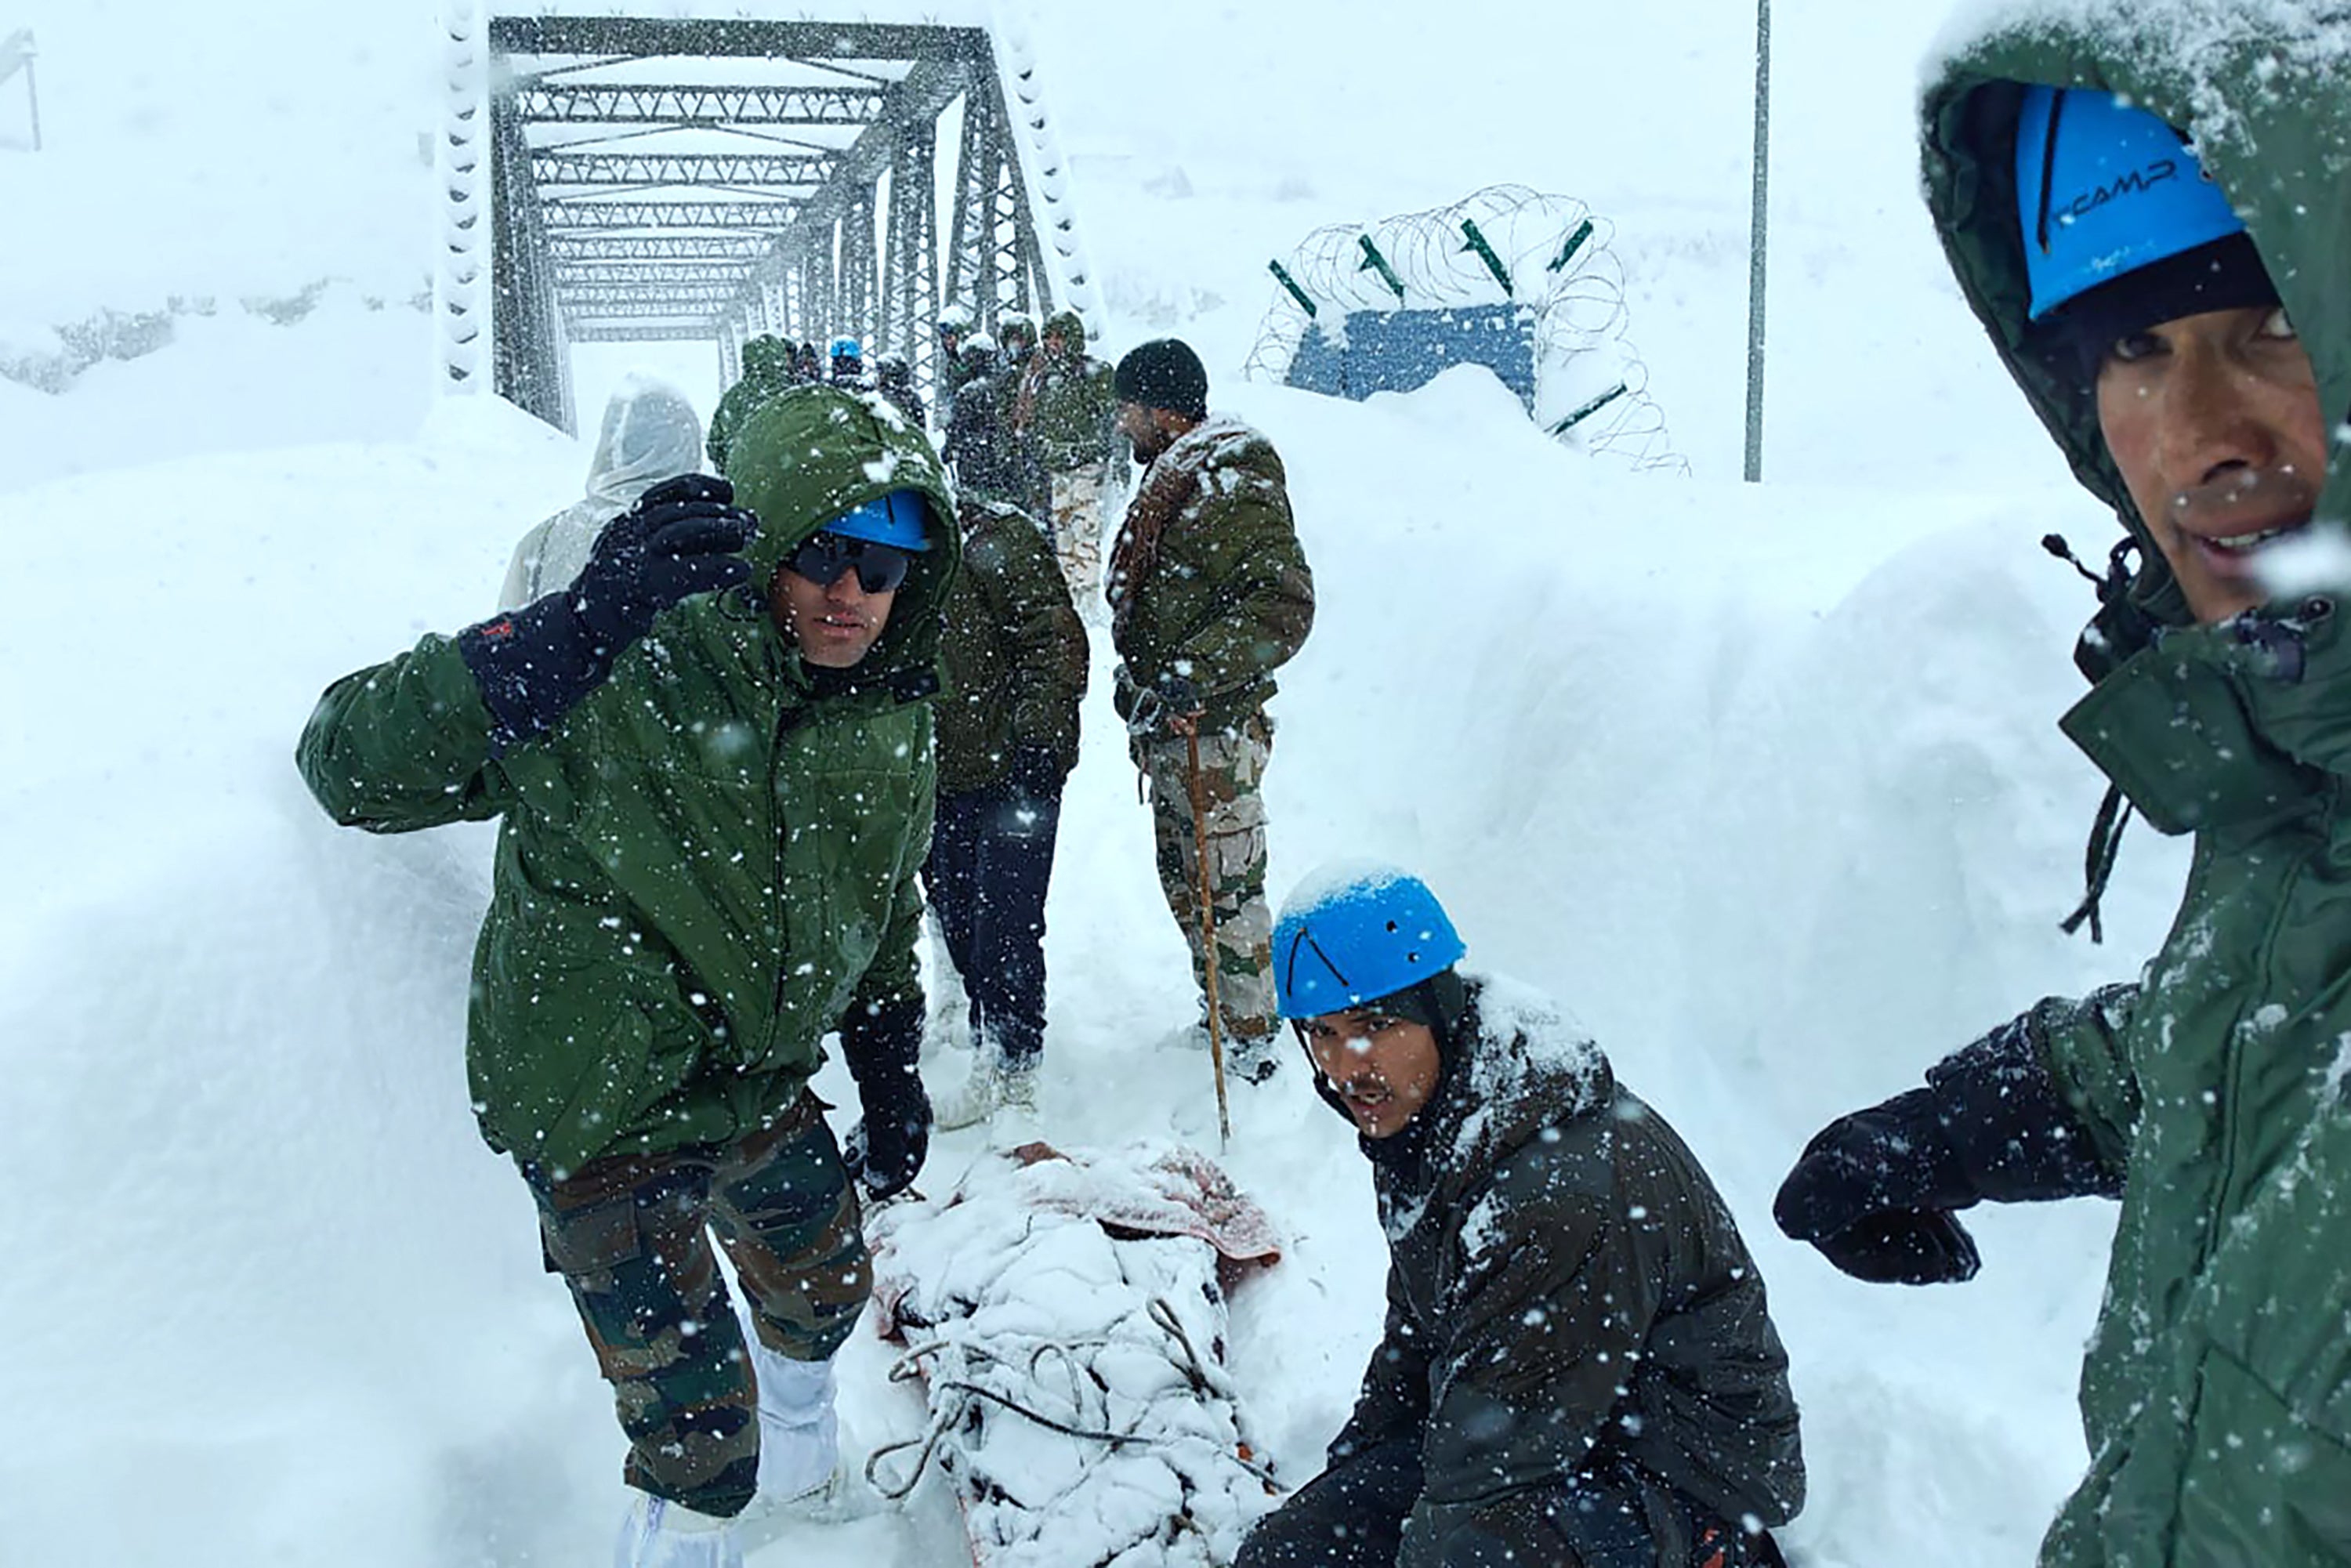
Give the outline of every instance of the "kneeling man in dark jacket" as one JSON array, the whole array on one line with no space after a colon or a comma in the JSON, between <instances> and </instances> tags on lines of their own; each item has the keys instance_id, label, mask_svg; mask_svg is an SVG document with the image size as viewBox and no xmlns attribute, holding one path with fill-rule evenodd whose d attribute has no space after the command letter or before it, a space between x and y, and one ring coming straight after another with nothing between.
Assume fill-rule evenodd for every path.
<instances>
[{"instance_id":1,"label":"kneeling man in dark jacket","mask_svg":"<svg viewBox=\"0 0 2351 1568\"><path fill-rule=\"evenodd\" d=\"M1549 1000L1501 980L1462 974L1463 941L1425 883L1393 867L1326 867L1294 893L1278 920L1273 948L1280 1005L1315 1063L1319 1091L1357 1126L1390 1247L1386 1323L1352 1417L1330 1448L1327 1469L1254 1529L1237 1568L1583 1564L1586 1568L1781 1563L1767 1530L1794 1517L1804 1496L1797 1412L1762 1284L1728 1211L1695 1157L1661 1117L1614 1080L1606 1059Z\"/></svg>"}]
</instances>

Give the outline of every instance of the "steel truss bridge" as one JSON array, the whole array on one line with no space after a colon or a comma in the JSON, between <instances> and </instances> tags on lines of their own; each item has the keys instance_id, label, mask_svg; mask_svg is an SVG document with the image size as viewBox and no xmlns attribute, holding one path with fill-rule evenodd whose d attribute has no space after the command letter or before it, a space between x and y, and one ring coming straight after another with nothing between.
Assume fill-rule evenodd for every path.
<instances>
[{"instance_id":1,"label":"steel truss bridge","mask_svg":"<svg viewBox=\"0 0 2351 1568\"><path fill-rule=\"evenodd\" d=\"M947 300L966 301L990 330L1003 311L1099 308L1066 204L1066 183L1031 68L982 26L571 16L471 14L469 0L450 19L445 132L440 156L446 201L436 302L443 373L455 389L488 386L527 411L568 430L574 426L569 348L578 342L706 340L716 343L726 382L737 378L742 343L763 331L805 340L854 334L870 356L903 355L924 384L937 384L935 316Z\"/></svg>"}]
</instances>

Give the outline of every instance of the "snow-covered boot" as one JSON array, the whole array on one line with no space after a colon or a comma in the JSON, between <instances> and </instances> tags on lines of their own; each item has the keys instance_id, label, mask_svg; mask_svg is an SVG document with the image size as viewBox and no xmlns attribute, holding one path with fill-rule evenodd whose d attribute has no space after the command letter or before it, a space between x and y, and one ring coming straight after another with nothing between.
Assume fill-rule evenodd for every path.
<instances>
[{"instance_id":1,"label":"snow-covered boot","mask_svg":"<svg viewBox=\"0 0 2351 1568\"><path fill-rule=\"evenodd\" d=\"M639 1492L623 1520L615 1549L614 1568L742 1568L743 1555L734 1520L699 1513L672 1500Z\"/></svg>"},{"instance_id":2,"label":"snow-covered boot","mask_svg":"<svg viewBox=\"0 0 2351 1568\"><path fill-rule=\"evenodd\" d=\"M1228 1029L1219 1037L1228 1080L1252 1084L1265 1084L1278 1073L1282 1057L1280 1035L1275 1031L1237 1033ZM1206 1056L1211 1050L1208 1031L1205 1022L1186 1026L1161 1037L1160 1049L1196 1051Z\"/></svg>"},{"instance_id":3,"label":"snow-covered boot","mask_svg":"<svg viewBox=\"0 0 2351 1568\"><path fill-rule=\"evenodd\" d=\"M935 914L927 918L929 961L923 978L932 1001L925 1030L925 1046L929 1051L968 1043L970 1004L968 995L953 963Z\"/></svg>"},{"instance_id":4,"label":"snow-covered boot","mask_svg":"<svg viewBox=\"0 0 2351 1568\"><path fill-rule=\"evenodd\" d=\"M1008 1062L987 1051L976 1054L972 1070L964 1081L934 1101L934 1124L941 1130L955 1130L987 1123L1001 1110L1008 1110L1033 1121L1037 1111L1037 1063L1033 1056L1018 1062Z\"/></svg>"},{"instance_id":5,"label":"snow-covered boot","mask_svg":"<svg viewBox=\"0 0 2351 1568\"><path fill-rule=\"evenodd\" d=\"M760 1435L758 1492L762 1498L784 1502L823 1486L838 1463L840 1451L835 1379L831 1360L800 1361L779 1354L754 1338L750 1343L758 1386Z\"/></svg>"},{"instance_id":6,"label":"snow-covered boot","mask_svg":"<svg viewBox=\"0 0 2351 1568\"><path fill-rule=\"evenodd\" d=\"M1275 1076L1281 1063L1279 1032L1270 1028L1262 1030L1237 1031L1228 1036L1224 1043L1229 1076L1240 1082L1254 1084L1263 1084Z\"/></svg>"},{"instance_id":7,"label":"snow-covered boot","mask_svg":"<svg viewBox=\"0 0 2351 1568\"><path fill-rule=\"evenodd\" d=\"M758 1387L758 1415L761 1442L758 1494L742 1517L742 1534L747 1547L763 1545L794 1524L844 1521L874 1511L879 1500L841 1458L832 1362L797 1361L770 1350L754 1339L749 1343Z\"/></svg>"}]
</instances>

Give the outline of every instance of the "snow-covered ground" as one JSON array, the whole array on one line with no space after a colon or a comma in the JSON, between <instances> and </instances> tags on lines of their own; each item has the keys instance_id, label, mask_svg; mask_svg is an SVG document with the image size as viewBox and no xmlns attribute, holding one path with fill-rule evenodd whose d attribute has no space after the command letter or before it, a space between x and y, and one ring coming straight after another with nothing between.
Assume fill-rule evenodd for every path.
<instances>
[{"instance_id":1,"label":"snow-covered ground","mask_svg":"<svg viewBox=\"0 0 2351 1568\"><path fill-rule=\"evenodd\" d=\"M2079 687L2066 655L2088 592L2035 544L2053 528L2101 546L2110 524L2074 491L1943 278L1913 192L1907 107L1917 51L1937 20L1850 0L1780 19L1770 485L1739 486L1751 11L1740 0L1665 0L1627 17L1455 0L1453 59L1432 67L1405 11L1312 0L1199 9L1155 27L1072 0L1024 5L1112 314L1110 349L1173 329L1203 347L1223 405L1263 425L1284 454L1321 599L1315 635L1284 678L1270 790L1276 893L1329 855L1380 855L1422 870L1447 900L1479 962L1555 991L1713 1167L1764 1268L1805 1409L1813 1503L1787 1536L1810 1564L2021 1563L2083 1461L2070 1396L2111 1218L2095 1207L1982 1215L1985 1275L1961 1290L1865 1288L1776 1236L1769 1196L1808 1134L2039 996L2127 975L2159 936L2184 863L2179 847L2135 835L2110 897L2105 948L2060 936L2100 784L2053 727ZM618 1433L561 1288L540 1272L525 1192L473 1135L460 1063L466 958L487 888L487 829L381 840L332 829L304 797L289 756L313 697L334 675L488 611L514 537L579 493L586 450L493 402L429 402L430 183L414 141L439 111L426 5L16 0L40 37L44 153L0 152L0 361L57 350L55 328L182 307L168 345L46 393L1 379L0 846L16 894L0 912L1 1407L0 1558L68 1564L566 1565L601 1559L621 1500ZM1360 406L1237 382L1281 254L1319 224L1374 220L1510 180L1584 198L1616 225L1636 340L1692 479L1636 477L1580 463L1541 439L1482 371ZM1216 1136L1206 1063L1155 1044L1190 1008L1181 946L1158 896L1100 647L1052 900L1046 1130L1076 1145ZM1353 1137L1295 1071L1237 1100L1230 1167L1286 1231L1288 1258L1235 1297L1231 1364L1272 1458L1301 1480L1343 1416L1378 1322L1383 1251ZM948 1560L953 1511L931 1490L907 1511L799 1539L804 1556L904 1565ZM883 1381L891 1349L861 1335L843 1365L851 1435L869 1447L914 1430L918 1406ZM633 363L716 391L700 350L581 353L582 409ZM945 1187L982 1143L944 1136L925 1186ZM271 307L325 279L313 309L282 326Z\"/></svg>"}]
</instances>

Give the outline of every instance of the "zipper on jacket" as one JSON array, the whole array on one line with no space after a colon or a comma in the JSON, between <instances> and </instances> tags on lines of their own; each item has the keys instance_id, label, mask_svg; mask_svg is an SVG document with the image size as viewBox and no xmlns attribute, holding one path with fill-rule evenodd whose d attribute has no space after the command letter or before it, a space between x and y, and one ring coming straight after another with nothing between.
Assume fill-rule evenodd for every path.
<instances>
[{"instance_id":1,"label":"zipper on jacket","mask_svg":"<svg viewBox=\"0 0 2351 1568\"><path fill-rule=\"evenodd\" d=\"M772 1061L783 1023L785 994L789 976L788 909L785 842L787 831L779 789L785 741L795 725L788 690L778 704L772 737L765 791L771 825L771 895L775 933L774 974L770 1004L770 1016L761 1051L761 1061Z\"/></svg>"},{"instance_id":2,"label":"zipper on jacket","mask_svg":"<svg viewBox=\"0 0 2351 1568\"><path fill-rule=\"evenodd\" d=\"M767 753L767 807L769 820L777 827L768 839L773 840L776 872L776 993L767 1008L767 1044L762 1051L762 1061L775 1061L777 1038L783 1030L783 988L790 974L790 945L786 938L789 901L785 896L783 839L785 832L783 819L783 742L792 732L792 710L785 705L776 711L776 739Z\"/></svg>"},{"instance_id":3,"label":"zipper on jacket","mask_svg":"<svg viewBox=\"0 0 2351 1568\"><path fill-rule=\"evenodd\" d=\"M2203 1244L2195 1264L2199 1276L2215 1250L2234 1184L2240 1148L2238 1106L2243 1103L2248 1058L2252 1053L2245 1031L2249 1018L2231 1028L2224 1083L2227 1098L2219 1108L2221 1119L2218 1167L2219 1181L2208 1211ZM2269 973L2269 958L2276 946L2291 891L2302 877L2317 848L2314 844L2297 851L2284 871L2270 905L2273 911L2256 952L2255 974ZM2339 795L2323 820L2330 821L2340 807Z\"/></svg>"}]
</instances>

